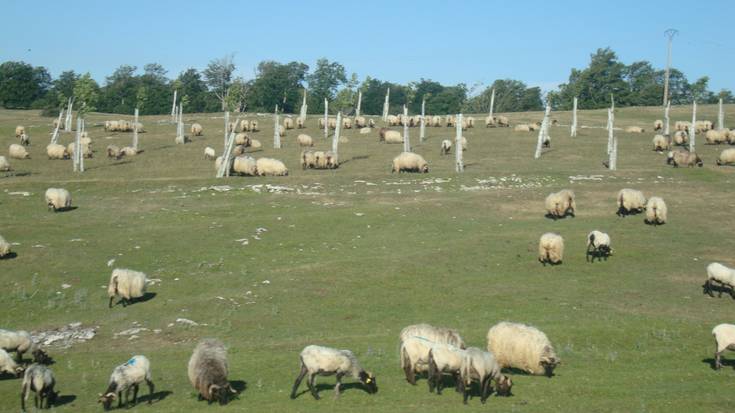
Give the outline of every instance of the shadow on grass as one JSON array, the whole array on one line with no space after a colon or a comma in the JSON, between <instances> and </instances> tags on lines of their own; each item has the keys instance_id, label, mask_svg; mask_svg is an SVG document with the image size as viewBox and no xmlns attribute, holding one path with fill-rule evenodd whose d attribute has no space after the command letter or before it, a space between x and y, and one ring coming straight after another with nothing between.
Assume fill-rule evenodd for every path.
<instances>
[{"instance_id":1,"label":"shadow on grass","mask_svg":"<svg viewBox=\"0 0 735 413\"><path fill-rule=\"evenodd\" d=\"M9 252L9 253L1 257L0 256L0 260L8 260L15 259L18 255L17 253L13 252Z\"/></svg>"},{"instance_id":2,"label":"shadow on grass","mask_svg":"<svg viewBox=\"0 0 735 413\"><path fill-rule=\"evenodd\" d=\"M556 374L552 373L551 377L549 377L545 375L541 376L529 374L529 373L523 370L510 367L512 368L504 368L503 367L502 372L507 373L511 375L530 376L544 377L549 378L556 376Z\"/></svg>"},{"instance_id":3,"label":"shadow on grass","mask_svg":"<svg viewBox=\"0 0 735 413\"><path fill-rule=\"evenodd\" d=\"M364 392L369 394L362 384L357 382L353 382L349 383L343 383L340 387L340 392L341 394L348 390L355 389L359 389ZM320 393L323 391L331 391L332 395L335 393L333 391L336 384L336 382L333 384L323 383L315 384L316 391L319 396L323 398L324 396ZM305 382L306 378L301 385L307 387L300 392L296 394L296 399L303 395L309 393L308 387Z\"/></svg>"},{"instance_id":4,"label":"shadow on grass","mask_svg":"<svg viewBox=\"0 0 735 413\"><path fill-rule=\"evenodd\" d=\"M16 380L22 381L22 376L18 377L16 375L5 372L0 372L0 381L4 381L13 380L18 379Z\"/></svg>"},{"instance_id":5,"label":"shadow on grass","mask_svg":"<svg viewBox=\"0 0 735 413\"><path fill-rule=\"evenodd\" d=\"M735 369L735 359L730 360L723 358L721 358L721 363L723 367L731 367ZM714 358L706 358L701 360L704 363L709 364L710 368L716 371L715 366L715 362Z\"/></svg>"},{"instance_id":6,"label":"shadow on grass","mask_svg":"<svg viewBox=\"0 0 735 413\"><path fill-rule=\"evenodd\" d=\"M54 211L54 212L58 213L59 212L69 212L78 209L78 207L76 206L71 206L69 207L59 208Z\"/></svg>"},{"instance_id":7,"label":"shadow on grass","mask_svg":"<svg viewBox=\"0 0 735 413\"><path fill-rule=\"evenodd\" d=\"M22 177L30 176L31 174L31 172L27 171L20 172L16 172L10 171L10 172L5 174L3 177L3 178Z\"/></svg>"},{"instance_id":8,"label":"shadow on grass","mask_svg":"<svg viewBox=\"0 0 735 413\"><path fill-rule=\"evenodd\" d=\"M134 304L147 302L148 301L156 297L157 294L153 292L147 292L141 297L135 298L131 298L128 302L126 306L134 305ZM122 300L122 299L117 302L118 303L113 304L113 307L118 306L116 305L121 305L123 301Z\"/></svg>"},{"instance_id":9,"label":"shadow on grass","mask_svg":"<svg viewBox=\"0 0 735 413\"><path fill-rule=\"evenodd\" d=\"M74 395L61 395L56 398L56 399L52 406L54 407L58 407L66 405L71 403L75 401L77 397Z\"/></svg>"},{"instance_id":10,"label":"shadow on grass","mask_svg":"<svg viewBox=\"0 0 735 413\"><path fill-rule=\"evenodd\" d=\"M238 395L244 392L247 388L247 382L246 382L242 380L232 380L234 381L230 381L230 384L235 391L236 391Z\"/></svg>"},{"instance_id":11,"label":"shadow on grass","mask_svg":"<svg viewBox=\"0 0 735 413\"><path fill-rule=\"evenodd\" d=\"M159 391L150 395L146 394L138 398L138 403L148 403L149 401L152 403L157 403L162 401L174 392L170 391Z\"/></svg>"},{"instance_id":12,"label":"shadow on grass","mask_svg":"<svg viewBox=\"0 0 735 413\"><path fill-rule=\"evenodd\" d=\"M116 161L112 163L86 168L86 170L102 169L106 168L119 166L129 164L133 163L132 162L131 160L125 160L121 161Z\"/></svg>"}]
</instances>

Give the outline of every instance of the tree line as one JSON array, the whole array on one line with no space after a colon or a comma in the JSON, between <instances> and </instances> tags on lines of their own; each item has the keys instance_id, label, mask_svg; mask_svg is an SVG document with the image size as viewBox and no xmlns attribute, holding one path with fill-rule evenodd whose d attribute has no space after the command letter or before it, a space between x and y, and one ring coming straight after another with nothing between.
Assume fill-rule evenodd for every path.
<instances>
[{"instance_id":1,"label":"tree line","mask_svg":"<svg viewBox=\"0 0 735 413\"><path fill-rule=\"evenodd\" d=\"M426 99L427 114L466 113L482 113L488 111L493 88L495 92L495 112L508 112L541 110L547 101L556 109L569 109L574 96L579 97L579 109L607 108L612 93L617 106L652 106L662 104L664 71L656 69L647 61L635 62L629 65L620 62L615 53L607 47L592 54L588 68L572 69L568 82L543 96L541 89L513 79L499 79L483 89L477 86L468 89L466 84L446 85L427 79L401 84L384 81L367 76L361 83L355 73L348 75L343 65L323 58L318 60L313 69L301 62L282 63L273 61L264 61L258 64L254 78L248 80L235 75L237 68L231 56L214 59L202 71L190 67L172 80L164 67L156 63L146 64L140 72L136 66L121 65L100 85L89 73L63 72L54 80L44 67L13 61L0 63L0 106L10 109L42 109L46 115L55 116L73 95L76 108L84 111L129 114L137 107L143 115L170 114L174 91L178 93L184 111L189 113L231 111L272 112L277 104L281 112L298 113L305 89L309 114L321 114L324 110L324 99L328 100L330 113L354 114L358 93L362 93L361 113L381 115L386 91L390 89L390 113L400 113L405 103L411 113L420 113L422 101ZM709 78L705 76L690 84L682 71L673 68L670 72L670 92L672 104L688 103L695 99L701 103L714 103L720 98L732 104L735 100L729 89L716 93L708 89Z\"/></svg>"}]
</instances>

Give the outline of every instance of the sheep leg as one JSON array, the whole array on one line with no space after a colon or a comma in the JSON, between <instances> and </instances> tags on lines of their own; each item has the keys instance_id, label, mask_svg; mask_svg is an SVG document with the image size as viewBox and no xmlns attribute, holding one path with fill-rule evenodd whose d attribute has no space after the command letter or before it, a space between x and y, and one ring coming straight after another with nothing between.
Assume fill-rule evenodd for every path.
<instances>
[{"instance_id":1,"label":"sheep leg","mask_svg":"<svg viewBox=\"0 0 735 413\"><path fill-rule=\"evenodd\" d=\"M489 376L482 379L481 384L481 404L485 404L488 397L489 397L490 391L490 378Z\"/></svg>"},{"instance_id":2,"label":"sheep leg","mask_svg":"<svg viewBox=\"0 0 735 413\"><path fill-rule=\"evenodd\" d=\"M467 386L464 386L463 404L467 405L471 390L471 385Z\"/></svg>"},{"instance_id":3,"label":"sheep leg","mask_svg":"<svg viewBox=\"0 0 735 413\"><path fill-rule=\"evenodd\" d=\"M306 375L308 371L306 367L302 364L301 370L294 383L290 397L291 399L295 399L296 397L296 392L301 382ZM308 386L308 381L307 384Z\"/></svg>"},{"instance_id":4,"label":"sheep leg","mask_svg":"<svg viewBox=\"0 0 735 413\"><path fill-rule=\"evenodd\" d=\"M122 399L123 395L122 391L119 391L118 394L118 408L122 408L123 404L123 400Z\"/></svg>"},{"instance_id":5,"label":"sheep leg","mask_svg":"<svg viewBox=\"0 0 735 413\"><path fill-rule=\"evenodd\" d=\"M133 399L132 404L135 405L137 404L137 397L139 389L139 385L136 383L133 387Z\"/></svg>"},{"instance_id":6,"label":"sheep leg","mask_svg":"<svg viewBox=\"0 0 735 413\"><path fill-rule=\"evenodd\" d=\"M109 304L108 303L108 308L112 308L113 304L114 297L110 297Z\"/></svg>"},{"instance_id":7,"label":"sheep leg","mask_svg":"<svg viewBox=\"0 0 735 413\"><path fill-rule=\"evenodd\" d=\"M437 394L441 394L441 390L438 387L437 371L437 367L433 359L430 354L428 370L427 380L429 391L430 393L434 391L434 388L437 388Z\"/></svg>"},{"instance_id":8,"label":"sheep leg","mask_svg":"<svg viewBox=\"0 0 735 413\"><path fill-rule=\"evenodd\" d=\"M455 381L455 390L458 394L459 393L462 391L461 378L459 374L454 372L453 377Z\"/></svg>"},{"instance_id":9,"label":"sheep leg","mask_svg":"<svg viewBox=\"0 0 735 413\"><path fill-rule=\"evenodd\" d=\"M21 396L21 407L23 412L25 412L25 400L27 392L27 387L24 385L22 389Z\"/></svg>"},{"instance_id":10,"label":"sheep leg","mask_svg":"<svg viewBox=\"0 0 735 413\"><path fill-rule=\"evenodd\" d=\"M705 282L704 287L704 293L710 296L710 297L714 297L714 295L712 292L712 287L711 282L709 279Z\"/></svg>"},{"instance_id":11,"label":"sheep leg","mask_svg":"<svg viewBox=\"0 0 735 413\"><path fill-rule=\"evenodd\" d=\"M152 403L153 395L155 387L153 382L151 380L147 379L146 378L146 382L149 388L149 397L148 404L150 404Z\"/></svg>"},{"instance_id":12,"label":"sheep leg","mask_svg":"<svg viewBox=\"0 0 735 413\"><path fill-rule=\"evenodd\" d=\"M403 367L406 378L406 379L410 384L415 385L416 383L414 372L411 365L410 361L408 361L408 363L407 361Z\"/></svg>"},{"instance_id":13,"label":"sheep leg","mask_svg":"<svg viewBox=\"0 0 735 413\"><path fill-rule=\"evenodd\" d=\"M340 392L341 380L344 374L345 373L338 373L336 376L335 394L335 398L337 398L340 396Z\"/></svg>"},{"instance_id":14,"label":"sheep leg","mask_svg":"<svg viewBox=\"0 0 735 413\"><path fill-rule=\"evenodd\" d=\"M315 385L315 381L316 373L312 373L309 378L307 382L310 391L313 397L317 400L321 399L320 398L316 390Z\"/></svg>"},{"instance_id":15,"label":"sheep leg","mask_svg":"<svg viewBox=\"0 0 735 413\"><path fill-rule=\"evenodd\" d=\"M39 401L38 392L34 392L34 404L35 408L39 409Z\"/></svg>"},{"instance_id":16,"label":"sheep leg","mask_svg":"<svg viewBox=\"0 0 735 413\"><path fill-rule=\"evenodd\" d=\"M721 356L722 352L716 351L719 349L716 349L715 356L715 369L717 370L721 369L722 365L721 360Z\"/></svg>"}]
</instances>

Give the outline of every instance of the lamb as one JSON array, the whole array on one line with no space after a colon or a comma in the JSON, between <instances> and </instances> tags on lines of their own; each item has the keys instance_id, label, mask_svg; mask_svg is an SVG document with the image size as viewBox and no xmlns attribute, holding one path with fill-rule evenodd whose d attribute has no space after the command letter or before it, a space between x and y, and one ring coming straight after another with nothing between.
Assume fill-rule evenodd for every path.
<instances>
[{"instance_id":1,"label":"lamb","mask_svg":"<svg viewBox=\"0 0 735 413\"><path fill-rule=\"evenodd\" d=\"M198 123L193 123L190 130L192 135L195 136L202 136L203 130L203 126Z\"/></svg>"},{"instance_id":2,"label":"lamb","mask_svg":"<svg viewBox=\"0 0 735 413\"><path fill-rule=\"evenodd\" d=\"M682 151L669 151L667 158L667 164L670 164L677 168L681 165L692 167L696 164L697 166L702 167L703 163L702 159L695 153Z\"/></svg>"},{"instance_id":3,"label":"lamb","mask_svg":"<svg viewBox=\"0 0 735 413\"><path fill-rule=\"evenodd\" d=\"M23 354L33 347L33 342L29 333L22 330L17 331L5 330L0 329L0 348L8 352L16 352L16 361L21 362L23 359Z\"/></svg>"},{"instance_id":4,"label":"lamb","mask_svg":"<svg viewBox=\"0 0 735 413\"><path fill-rule=\"evenodd\" d=\"M46 408L50 408L55 403L58 396L58 392L54 390L56 382L54 375L51 369L43 365L37 364L33 364L25 371L22 383L21 400L21 408L25 413L25 404L31 391L35 392L34 399L34 404L36 408L43 409L44 398L46 401Z\"/></svg>"},{"instance_id":5,"label":"lamb","mask_svg":"<svg viewBox=\"0 0 735 413\"><path fill-rule=\"evenodd\" d=\"M609 234L596 230L594 230L587 235L587 245L586 258L589 263L591 258L591 262L594 262L594 258L597 256L598 260L604 258L605 260L614 253L611 247L611 240Z\"/></svg>"},{"instance_id":6,"label":"lamb","mask_svg":"<svg viewBox=\"0 0 735 413\"><path fill-rule=\"evenodd\" d=\"M735 149L731 148L722 151L715 163L719 166L730 164L735 164ZM2 161L0 158L0 164L2 166ZM2 168L0 165L0 170L2 170Z\"/></svg>"},{"instance_id":7,"label":"lamb","mask_svg":"<svg viewBox=\"0 0 735 413\"><path fill-rule=\"evenodd\" d=\"M0 373L7 373L18 377L22 374L24 370L23 366L19 365L4 349L0 349Z\"/></svg>"},{"instance_id":8,"label":"lamb","mask_svg":"<svg viewBox=\"0 0 735 413\"><path fill-rule=\"evenodd\" d=\"M375 376L362 368L353 352L349 350L342 350L316 345L309 345L302 350L300 354L301 369L294 383L290 396L291 400L296 398L296 392L302 380L308 375L307 385L312 395L316 400L320 399L315 386L315 379L317 375L325 376L336 375L335 395L337 398L340 394L341 381L344 376L352 377L359 380L369 394L375 394L378 390Z\"/></svg>"},{"instance_id":9,"label":"lamb","mask_svg":"<svg viewBox=\"0 0 735 413\"><path fill-rule=\"evenodd\" d=\"M447 374L453 376L458 391L460 387L460 371L463 360L466 354L465 350L449 345L437 343L433 343L429 352L428 361L428 379L429 391L432 392L436 387L437 394L441 394L443 380L443 375Z\"/></svg>"},{"instance_id":10,"label":"lamb","mask_svg":"<svg viewBox=\"0 0 735 413\"><path fill-rule=\"evenodd\" d=\"M575 195L574 192L568 189L564 189L558 192L549 194L545 200L545 207L547 211L547 217L554 219L564 218L568 215L575 217L576 209Z\"/></svg>"},{"instance_id":11,"label":"lamb","mask_svg":"<svg viewBox=\"0 0 735 413\"><path fill-rule=\"evenodd\" d=\"M11 248L10 250L11 245L0 235L0 259L5 258L5 257L10 255L11 253Z\"/></svg>"},{"instance_id":12,"label":"lamb","mask_svg":"<svg viewBox=\"0 0 735 413\"><path fill-rule=\"evenodd\" d=\"M98 403L102 403L105 410L109 410L113 400L118 399L118 409L130 404L130 390L133 390L133 398L131 406L137 405L137 396L140 384L145 381L149 389L149 397L148 404L152 404L152 396L154 391L154 387L149 360L144 356L140 355L136 355L123 364L116 367L113 371L110 377L108 387L104 394L99 394ZM123 402L123 395L124 393L125 402Z\"/></svg>"},{"instance_id":13,"label":"lamb","mask_svg":"<svg viewBox=\"0 0 735 413\"><path fill-rule=\"evenodd\" d=\"M279 160L274 159L270 158L259 158L256 163L257 172L259 176L288 176L288 170L283 162Z\"/></svg>"},{"instance_id":14,"label":"lamb","mask_svg":"<svg viewBox=\"0 0 735 413\"><path fill-rule=\"evenodd\" d=\"M718 370L722 367L721 358L725 350L735 350L735 325L731 324L723 324L716 325L711 332L715 339L716 345L716 350L714 356L715 369Z\"/></svg>"},{"instance_id":15,"label":"lamb","mask_svg":"<svg viewBox=\"0 0 735 413\"><path fill-rule=\"evenodd\" d=\"M362 128L366 127L367 123L366 118L362 116L358 116L354 118L354 123L356 128Z\"/></svg>"},{"instance_id":16,"label":"lamb","mask_svg":"<svg viewBox=\"0 0 735 413\"><path fill-rule=\"evenodd\" d=\"M305 119L300 117L296 118L296 126L298 129L302 129L305 128Z\"/></svg>"},{"instance_id":17,"label":"lamb","mask_svg":"<svg viewBox=\"0 0 735 413\"><path fill-rule=\"evenodd\" d=\"M215 149L208 146L209 147L205 147L204 152L204 159L207 160L212 160L216 158L216 154Z\"/></svg>"},{"instance_id":18,"label":"lamb","mask_svg":"<svg viewBox=\"0 0 735 413\"><path fill-rule=\"evenodd\" d=\"M705 134L705 144L719 144L726 143L729 139L730 131L727 129L723 129L719 130L707 130Z\"/></svg>"},{"instance_id":19,"label":"lamb","mask_svg":"<svg viewBox=\"0 0 735 413\"><path fill-rule=\"evenodd\" d=\"M302 151L301 156L301 161L302 169L315 168L317 167L317 159L314 152L309 150L305 151Z\"/></svg>"},{"instance_id":20,"label":"lamb","mask_svg":"<svg viewBox=\"0 0 735 413\"><path fill-rule=\"evenodd\" d=\"M303 134L299 134L297 137L297 141L300 147L310 147L314 145L313 140L309 135Z\"/></svg>"},{"instance_id":21,"label":"lamb","mask_svg":"<svg viewBox=\"0 0 735 413\"><path fill-rule=\"evenodd\" d=\"M242 175L253 176L257 176L257 167L256 160L249 156L239 156L234 159L232 169L234 172Z\"/></svg>"},{"instance_id":22,"label":"lamb","mask_svg":"<svg viewBox=\"0 0 735 413\"><path fill-rule=\"evenodd\" d=\"M495 357L501 368L517 368L533 375L540 375L544 374L548 377L552 377L553 370L562 362L557 356L551 343L545 334L535 327L523 324L503 321L490 328L487 334L487 348Z\"/></svg>"},{"instance_id":23,"label":"lamb","mask_svg":"<svg viewBox=\"0 0 735 413\"><path fill-rule=\"evenodd\" d=\"M396 144L403 143L403 138L400 132L392 130L386 130L383 135L385 143L390 144Z\"/></svg>"},{"instance_id":24,"label":"lamb","mask_svg":"<svg viewBox=\"0 0 735 413\"><path fill-rule=\"evenodd\" d=\"M711 263L706 267L707 275L707 279L703 286L703 293L712 297L714 296L712 292L716 282L719 286L718 291L719 292L718 297L722 296L723 289L728 288L731 296L735 299L735 269L729 268L722 264L718 263Z\"/></svg>"},{"instance_id":25,"label":"lamb","mask_svg":"<svg viewBox=\"0 0 735 413\"><path fill-rule=\"evenodd\" d=\"M17 125L15 129L15 137L18 138L22 135L26 133L25 127L21 125Z\"/></svg>"},{"instance_id":26,"label":"lamb","mask_svg":"<svg viewBox=\"0 0 735 413\"><path fill-rule=\"evenodd\" d=\"M278 128L278 135L281 137L285 137L286 133L285 130L286 130L283 125L279 125Z\"/></svg>"},{"instance_id":27,"label":"lamb","mask_svg":"<svg viewBox=\"0 0 735 413\"><path fill-rule=\"evenodd\" d=\"M637 126L630 126L625 129L625 132L630 133L644 133L645 131L645 129Z\"/></svg>"},{"instance_id":28,"label":"lamb","mask_svg":"<svg viewBox=\"0 0 735 413\"><path fill-rule=\"evenodd\" d=\"M57 159L61 160L70 158L70 153L67 148L59 144L55 144L51 143L46 147L48 159Z\"/></svg>"},{"instance_id":29,"label":"lamb","mask_svg":"<svg viewBox=\"0 0 735 413\"><path fill-rule=\"evenodd\" d=\"M120 302L124 307L132 303L134 299L143 297L146 291L147 277L145 273L128 269L122 269L118 268L113 270L109 281L107 292L108 290L109 301L108 308L112 308L113 299L117 296L121 297Z\"/></svg>"},{"instance_id":30,"label":"lamb","mask_svg":"<svg viewBox=\"0 0 735 413\"><path fill-rule=\"evenodd\" d=\"M292 118L287 118L289 117L285 118L284 117L283 125L285 129L293 129L294 127L294 122Z\"/></svg>"},{"instance_id":31,"label":"lamb","mask_svg":"<svg viewBox=\"0 0 735 413\"><path fill-rule=\"evenodd\" d=\"M645 207L646 211L646 215L645 222L650 225L658 225L665 224L667 220L667 208L666 204L662 198L658 197L650 197Z\"/></svg>"},{"instance_id":32,"label":"lamb","mask_svg":"<svg viewBox=\"0 0 735 413\"><path fill-rule=\"evenodd\" d=\"M451 150L452 144L451 140L446 139L442 141L441 145L440 154L444 155L448 154Z\"/></svg>"},{"instance_id":33,"label":"lamb","mask_svg":"<svg viewBox=\"0 0 735 413\"><path fill-rule=\"evenodd\" d=\"M428 173L429 169L428 164L422 156L411 152L402 152L401 154L393 159L391 172L411 172Z\"/></svg>"},{"instance_id":34,"label":"lamb","mask_svg":"<svg viewBox=\"0 0 735 413\"><path fill-rule=\"evenodd\" d=\"M485 403L490 394L490 387L491 381L495 381L496 391L499 396L510 396L513 383L511 379L501 373L501 366L498 362L494 354L487 352L475 347L472 347L466 350L460 369L460 381L463 392L463 403L466 404L470 394L471 383L476 380L480 386L481 403Z\"/></svg>"},{"instance_id":35,"label":"lamb","mask_svg":"<svg viewBox=\"0 0 735 413\"><path fill-rule=\"evenodd\" d=\"M616 198L618 208L617 215L623 217L627 215L642 212L646 204L646 199L642 192L634 189L624 188L619 191Z\"/></svg>"},{"instance_id":36,"label":"lamb","mask_svg":"<svg viewBox=\"0 0 735 413\"><path fill-rule=\"evenodd\" d=\"M658 119L654 121L653 131L658 131L663 130L664 124L663 126L663 121L659 119Z\"/></svg>"},{"instance_id":37,"label":"lamb","mask_svg":"<svg viewBox=\"0 0 735 413\"><path fill-rule=\"evenodd\" d=\"M538 259L544 266L548 263L552 265L562 264L564 248L564 242L562 237L558 234L549 232L544 234L540 237L538 250L539 252Z\"/></svg>"},{"instance_id":38,"label":"lamb","mask_svg":"<svg viewBox=\"0 0 735 413\"><path fill-rule=\"evenodd\" d=\"M24 133L20 135L20 141L21 145L25 146L29 146L30 144L30 139L28 135Z\"/></svg>"},{"instance_id":39,"label":"lamb","mask_svg":"<svg viewBox=\"0 0 735 413\"><path fill-rule=\"evenodd\" d=\"M61 188L49 188L45 193L45 199L48 206L50 208L55 212L67 210L71 208L72 200L71 196L68 190Z\"/></svg>"},{"instance_id":40,"label":"lamb","mask_svg":"<svg viewBox=\"0 0 735 413\"><path fill-rule=\"evenodd\" d=\"M653 145L653 150L658 152L662 152L669 149L669 143L666 137L662 135L658 134L656 135L655 135L652 141Z\"/></svg>"},{"instance_id":41,"label":"lamb","mask_svg":"<svg viewBox=\"0 0 735 413\"><path fill-rule=\"evenodd\" d=\"M0 171L10 171L11 169L10 163L7 160L4 156L0 156Z\"/></svg>"},{"instance_id":42,"label":"lamb","mask_svg":"<svg viewBox=\"0 0 735 413\"><path fill-rule=\"evenodd\" d=\"M123 156L136 156L139 152L143 152L138 150L132 147L126 146L128 147L125 147L121 148L121 152Z\"/></svg>"},{"instance_id":43,"label":"lamb","mask_svg":"<svg viewBox=\"0 0 735 413\"><path fill-rule=\"evenodd\" d=\"M673 142L675 145L682 146L688 143L688 133L685 131L676 131L673 136Z\"/></svg>"},{"instance_id":44,"label":"lamb","mask_svg":"<svg viewBox=\"0 0 735 413\"><path fill-rule=\"evenodd\" d=\"M193 353L188 363L188 377L192 385L198 392L199 400L207 400L210 404L216 400L221 404L226 404L229 400L230 396L236 393L228 381L228 372L227 351L221 341L214 339L202 339L195 348Z\"/></svg>"},{"instance_id":45,"label":"lamb","mask_svg":"<svg viewBox=\"0 0 735 413\"><path fill-rule=\"evenodd\" d=\"M529 125L525 124L518 124L514 127L513 131L516 132L529 132L531 131L531 127Z\"/></svg>"},{"instance_id":46,"label":"lamb","mask_svg":"<svg viewBox=\"0 0 735 413\"><path fill-rule=\"evenodd\" d=\"M11 144L9 147L9 157L15 159L30 159L30 155L29 154L23 146L18 144Z\"/></svg>"},{"instance_id":47,"label":"lamb","mask_svg":"<svg viewBox=\"0 0 735 413\"><path fill-rule=\"evenodd\" d=\"M465 344L461 336L456 330L442 327L437 327L424 323L419 324L410 325L402 329L399 336L401 342L413 337L419 337L435 343L441 343L450 345L461 349L465 349Z\"/></svg>"},{"instance_id":48,"label":"lamb","mask_svg":"<svg viewBox=\"0 0 735 413\"><path fill-rule=\"evenodd\" d=\"M368 121L368 127L370 128L374 128L376 124L375 125L375 120L371 118L369 118Z\"/></svg>"}]
</instances>

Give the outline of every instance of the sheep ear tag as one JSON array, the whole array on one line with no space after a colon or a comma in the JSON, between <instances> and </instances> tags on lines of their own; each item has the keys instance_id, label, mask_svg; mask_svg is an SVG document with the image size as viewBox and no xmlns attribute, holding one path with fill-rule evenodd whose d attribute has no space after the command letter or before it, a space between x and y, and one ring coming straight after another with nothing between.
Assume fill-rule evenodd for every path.
<instances>
[{"instance_id":1,"label":"sheep ear tag","mask_svg":"<svg viewBox=\"0 0 735 413\"><path fill-rule=\"evenodd\" d=\"M366 380L366 383L371 383L372 380L369 376Z\"/></svg>"}]
</instances>

